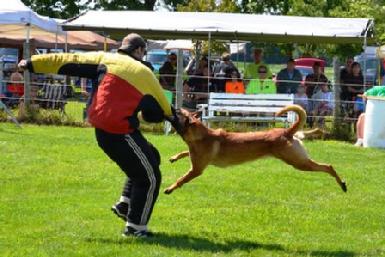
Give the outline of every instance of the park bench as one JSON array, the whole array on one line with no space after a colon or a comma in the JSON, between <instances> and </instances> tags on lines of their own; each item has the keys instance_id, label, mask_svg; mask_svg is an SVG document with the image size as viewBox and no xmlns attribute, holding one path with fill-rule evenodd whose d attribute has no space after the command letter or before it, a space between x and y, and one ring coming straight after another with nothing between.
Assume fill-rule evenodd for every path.
<instances>
[{"instance_id":1,"label":"park bench","mask_svg":"<svg viewBox=\"0 0 385 257\"><path fill-rule=\"evenodd\" d=\"M289 112L286 116L276 117L275 113L284 107L294 103L294 95L284 94L259 94L255 95L220 93L209 93L208 104L199 105L198 107L202 112L202 121L210 127L210 122L283 122L287 126L295 121L295 113Z\"/></svg>"}]
</instances>

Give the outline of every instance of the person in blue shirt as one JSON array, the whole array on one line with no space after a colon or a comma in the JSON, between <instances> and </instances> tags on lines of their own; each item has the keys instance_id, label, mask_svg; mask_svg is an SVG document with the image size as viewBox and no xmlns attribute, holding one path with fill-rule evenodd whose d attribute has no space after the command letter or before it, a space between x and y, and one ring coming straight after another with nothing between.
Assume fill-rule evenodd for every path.
<instances>
[{"instance_id":1,"label":"person in blue shirt","mask_svg":"<svg viewBox=\"0 0 385 257\"><path fill-rule=\"evenodd\" d=\"M295 69L295 63L294 61L291 57L287 62L287 67L281 70L277 75L277 80L276 84L277 88L277 93L286 94L295 94L297 91L297 89L300 84L302 80L302 75L299 70Z\"/></svg>"}]
</instances>

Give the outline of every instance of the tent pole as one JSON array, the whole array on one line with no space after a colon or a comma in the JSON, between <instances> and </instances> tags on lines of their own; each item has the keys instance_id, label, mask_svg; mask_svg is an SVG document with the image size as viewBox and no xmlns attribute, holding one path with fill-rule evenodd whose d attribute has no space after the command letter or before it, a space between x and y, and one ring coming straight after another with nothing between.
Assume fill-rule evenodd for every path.
<instances>
[{"instance_id":1,"label":"tent pole","mask_svg":"<svg viewBox=\"0 0 385 257\"><path fill-rule=\"evenodd\" d=\"M367 46L367 31L365 32L363 48L364 54L364 58L363 62L364 60L363 67L364 65L363 69L364 73L363 71L363 79L364 93L366 90L366 84L367 80L366 76L367 66L366 62L367 62L366 58L367 52L366 54Z\"/></svg>"},{"instance_id":2,"label":"tent pole","mask_svg":"<svg viewBox=\"0 0 385 257\"><path fill-rule=\"evenodd\" d=\"M176 97L175 108L181 108L183 104L183 51L182 49L178 49L177 52L177 64L176 83Z\"/></svg>"},{"instance_id":3,"label":"tent pole","mask_svg":"<svg viewBox=\"0 0 385 257\"><path fill-rule=\"evenodd\" d=\"M55 35L55 52L57 52L58 46L58 29L59 25L57 25L57 27Z\"/></svg>"},{"instance_id":4,"label":"tent pole","mask_svg":"<svg viewBox=\"0 0 385 257\"><path fill-rule=\"evenodd\" d=\"M103 32L104 39L103 50L105 52L107 52L107 37L105 33Z\"/></svg>"},{"instance_id":5,"label":"tent pole","mask_svg":"<svg viewBox=\"0 0 385 257\"><path fill-rule=\"evenodd\" d=\"M364 92L366 91L367 77L366 77L367 59L366 53L367 47L367 38L369 30L373 27L374 23L373 24L373 20L369 20L369 23L365 31L364 38L363 46L364 54L364 73L363 71Z\"/></svg>"},{"instance_id":6,"label":"tent pole","mask_svg":"<svg viewBox=\"0 0 385 257\"><path fill-rule=\"evenodd\" d=\"M68 34L66 31L65 36L65 50L64 48L66 54L68 51Z\"/></svg>"},{"instance_id":7,"label":"tent pole","mask_svg":"<svg viewBox=\"0 0 385 257\"><path fill-rule=\"evenodd\" d=\"M30 72L26 69L24 72L24 102L26 107L28 108L30 104ZM23 45L23 59L27 60L30 59L30 23L27 23L26 26L26 40Z\"/></svg>"},{"instance_id":8,"label":"tent pole","mask_svg":"<svg viewBox=\"0 0 385 257\"><path fill-rule=\"evenodd\" d=\"M209 31L208 34L208 76L207 80L208 78L208 82L207 93L211 92L210 91L211 83L210 84L211 70L211 31Z\"/></svg>"},{"instance_id":9,"label":"tent pole","mask_svg":"<svg viewBox=\"0 0 385 257\"><path fill-rule=\"evenodd\" d=\"M339 66L340 66L338 57L334 55L333 59L334 87L334 101L333 122L333 129L336 134L340 134L336 132L341 129L341 124L342 120L340 119L341 117L341 113L340 106L341 108L340 95L341 90L340 79L340 71Z\"/></svg>"},{"instance_id":10,"label":"tent pole","mask_svg":"<svg viewBox=\"0 0 385 257\"><path fill-rule=\"evenodd\" d=\"M3 70L4 64L2 59L0 59L0 94L2 94L4 90L4 85L3 78L4 80L3 74L4 76Z\"/></svg>"}]
</instances>

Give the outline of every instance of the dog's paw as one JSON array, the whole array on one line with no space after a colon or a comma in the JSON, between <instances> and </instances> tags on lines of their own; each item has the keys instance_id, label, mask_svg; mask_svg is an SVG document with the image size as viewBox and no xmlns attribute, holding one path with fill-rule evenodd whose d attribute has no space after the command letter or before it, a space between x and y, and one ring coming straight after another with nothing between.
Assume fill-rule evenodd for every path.
<instances>
[{"instance_id":1,"label":"dog's paw","mask_svg":"<svg viewBox=\"0 0 385 257\"><path fill-rule=\"evenodd\" d=\"M171 194L173 190L173 189L168 188L164 190L164 193L167 194Z\"/></svg>"},{"instance_id":2,"label":"dog's paw","mask_svg":"<svg viewBox=\"0 0 385 257\"><path fill-rule=\"evenodd\" d=\"M345 182L342 182L341 187L344 192L347 192L347 187Z\"/></svg>"}]
</instances>

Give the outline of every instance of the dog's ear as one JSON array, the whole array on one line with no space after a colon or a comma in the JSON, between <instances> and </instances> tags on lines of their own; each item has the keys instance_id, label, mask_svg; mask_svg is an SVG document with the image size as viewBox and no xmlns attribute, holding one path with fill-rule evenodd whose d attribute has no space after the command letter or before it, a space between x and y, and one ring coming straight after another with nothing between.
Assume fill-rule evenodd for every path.
<instances>
[{"instance_id":1,"label":"dog's ear","mask_svg":"<svg viewBox=\"0 0 385 257\"><path fill-rule=\"evenodd\" d=\"M193 115L189 115L189 118L187 120L189 125L192 124L194 124L196 122L197 118Z\"/></svg>"},{"instance_id":2,"label":"dog's ear","mask_svg":"<svg viewBox=\"0 0 385 257\"><path fill-rule=\"evenodd\" d=\"M202 113L202 112L203 111L199 110L197 111L196 111L191 114L193 118L194 117L195 119L199 119L201 117Z\"/></svg>"}]
</instances>

